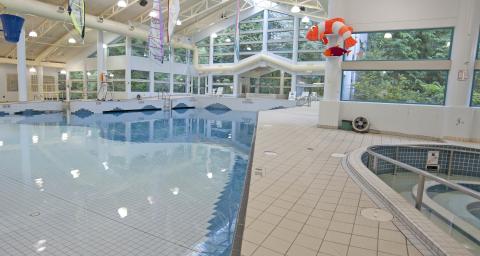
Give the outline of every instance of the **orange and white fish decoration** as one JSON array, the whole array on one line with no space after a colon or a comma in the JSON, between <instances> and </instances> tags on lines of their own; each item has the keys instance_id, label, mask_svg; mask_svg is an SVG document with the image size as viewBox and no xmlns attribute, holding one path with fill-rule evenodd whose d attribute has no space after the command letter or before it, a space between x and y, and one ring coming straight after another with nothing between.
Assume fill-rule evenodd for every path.
<instances>
[{"instance_id":1,"label":"orange and white fish decoration","mask_svg":"<svg viewBox=\"0 0 480 256\"><path fill-rule=\"evenodd\" d=\"M349 26L345 25L343 18L334 18L327 20L311 27L307 33L306 38L310 41L321 41L325 44L329 44L326 35L331 34L335 34L342 38L344 42L344 48L347 49L355 45L357 42L352 36L353 28Z\"/></svg>"}]
</instances>

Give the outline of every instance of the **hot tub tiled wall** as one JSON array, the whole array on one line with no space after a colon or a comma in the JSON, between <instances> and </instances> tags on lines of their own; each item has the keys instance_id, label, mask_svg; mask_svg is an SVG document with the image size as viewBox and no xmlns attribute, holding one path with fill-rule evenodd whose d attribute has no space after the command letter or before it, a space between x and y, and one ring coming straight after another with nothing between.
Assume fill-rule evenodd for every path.
<instances>
[{"instance_id":1,"label":"hot tub tiled wall","mask_svg":"<svg viewBox=\"0 0 480 256\"><path fill-rule=\"evenodd\" d=\"M399 146L393 145L391 146L375 146L370 148L375 152L396 160L407 164L422 170L426 169L427 155L428 151L439 151L439 173L448 174L450 169L450 175L458 175L480 177L480 149L469 148L465 147L449 145L421 145ZM379 159L377 164L376 173L381 174L406 171L401 168L395 169L395 165ZM365 152L362 156L362 162L367 166L371 167L372 162L369 163L369 154Z\"/></svg>"}]
</instances>

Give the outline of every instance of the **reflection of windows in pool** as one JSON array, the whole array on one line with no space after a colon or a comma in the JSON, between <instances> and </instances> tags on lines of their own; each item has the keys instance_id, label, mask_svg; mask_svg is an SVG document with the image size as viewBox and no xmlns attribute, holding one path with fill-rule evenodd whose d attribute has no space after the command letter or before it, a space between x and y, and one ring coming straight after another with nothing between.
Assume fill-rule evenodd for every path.
<instances>
[{"instance_id":1,"label":"reflection of windows in pool","mask_svg":"<svg viewBox=\"0 0 480 256\"><path fill-rule=\"evenodd\" d=\"M169 121L168 119L164 119L162 120L156 120L154 123L153 134L154 132L154 139L161 139L168 138L169 136Z\"/></svg>"},{"instance_id":2,"label":"reflection of windows in pool","mask_svg":"<svg viewBox=\"0 0 480 256\"><path fill-rule=\"evenodd\" d=\"M131 141L136 142L144 142L149 141L149 122L137 122L131 124Z\"/></svg>"},{"instance_id":3,"label":"reflection of windows in pool","mask_svg":"<svg viewBox=\"0 0 480 256\"><path fill-rule=\"evenodd\" d=\"M186 119L173 119L173 132L174 136L185 136L186 134Z\"/></svg>"},{"instance_id":4,"label":"reflection of windows in pool","mask_svg":"<svg viewBox=\"0 0 480 256\"><path fill-rule=\"evenodd\" d=\"M126 128L125 123L118 122L116 123L109 123L106 131L104 131L102 128L102 137L105 137L112 140L119 141L125 141L126 137L125 136Z\"/></svg>"}]
</instances>

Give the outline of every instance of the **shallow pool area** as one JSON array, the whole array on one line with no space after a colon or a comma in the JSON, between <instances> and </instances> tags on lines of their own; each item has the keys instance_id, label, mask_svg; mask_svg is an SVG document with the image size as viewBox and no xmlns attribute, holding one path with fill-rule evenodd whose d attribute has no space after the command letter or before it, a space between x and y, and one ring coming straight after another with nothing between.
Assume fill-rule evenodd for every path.
<instances>
[{"instance_id":1,"label":"shallow pool area","mask_svg":"<svg viewBox=\"0 0 480 256\"><path fill-rule=\"evenodd\" d=\"M405 199L409 207L415 208L447 234L458 242L463 247L471 251L476 255L480 253L480 220L475 214L479 200L480 171L479 166L480 156L479 149L454 145L438 144L430 144L426 145L393 145L371 146L362 156L362 161L368 170ZM427 236L435 236L433 233Z\"/></svg>"},{"instance_id":2,"label":"shallow pool area","mask_svg":"<svg viewBox=\"0 0 480 256\"><path fill-rule=\"evenodd\" d=\"M230 255L232 249L245 182L256 122L256 112L211 112L201 109L175 111L148 111L131 113L97 114L82 116L66 116L60 113L28 116L11 116L0 119L0 204L4 206L0 210L0 254L13 255L28 255L36 253L47 255L178 255Z\"/></svg>"}]
</instances>

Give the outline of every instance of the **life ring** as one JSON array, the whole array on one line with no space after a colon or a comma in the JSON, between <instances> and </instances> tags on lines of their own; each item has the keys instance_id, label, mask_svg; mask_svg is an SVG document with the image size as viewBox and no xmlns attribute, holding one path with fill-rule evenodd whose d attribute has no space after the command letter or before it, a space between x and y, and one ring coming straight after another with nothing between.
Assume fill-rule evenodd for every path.
<instances>
[{"instance_id":1,"label":"life ring","mask_svg":"<svg viewBox=\"0 0 480 256\"><path fill-rule=\"evenodd\" d=\"M342 40L344 44L342 48L347 49L352 47L358 42L352 37L353 27L345 25L345 22L343 18L332 18L311 27L308 31L306 35L306 39L310 41L322 41L325 46L329 42L326 35L333 34L338 35ZM338 54L333 56L339 56Z\"/></svg>"}]
</instances>

